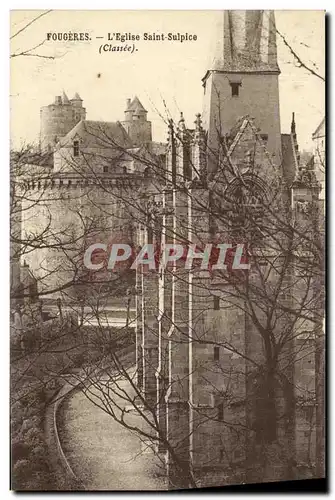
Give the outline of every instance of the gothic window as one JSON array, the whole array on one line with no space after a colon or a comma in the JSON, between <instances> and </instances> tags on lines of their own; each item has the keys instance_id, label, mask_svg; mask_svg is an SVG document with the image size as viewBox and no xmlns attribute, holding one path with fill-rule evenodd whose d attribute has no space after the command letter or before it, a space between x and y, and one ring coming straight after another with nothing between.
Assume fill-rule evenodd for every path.
<instances>
[{"instance_id":1,"label":"gothic window","mask_svg":"<svg viewBox=\"0 0 335 500\"><path fill-rule=\"evenodd\" d=\"M73 155L74 157L78 157L79 155L79 141L77 140L73 142Z\"/></svg>"},{"instance_id":2,"label":"gothic window","mask_svg":"<svg viewBox=\"0 0 335 500\"><path fill-rule=\"evenodd\" d=\"M232 182L227 191L227 196L229 199L228 201L245 206L253 206L262 204L265 199L265 187L263 181L257 177L252 175L245 175L240 179L236 179Z\"/></svg>"},{"instance_id":3,"label":"gothic window","mask_svg":"<svg viewBox=\"0 0 335 500\"><path fill-rule=\"evenodd\" d=\"M241 82L230 82L231 89L231 93L232 97L238 97L239 95L239 87L241 86Z\"/></svg>"}]
</instances>

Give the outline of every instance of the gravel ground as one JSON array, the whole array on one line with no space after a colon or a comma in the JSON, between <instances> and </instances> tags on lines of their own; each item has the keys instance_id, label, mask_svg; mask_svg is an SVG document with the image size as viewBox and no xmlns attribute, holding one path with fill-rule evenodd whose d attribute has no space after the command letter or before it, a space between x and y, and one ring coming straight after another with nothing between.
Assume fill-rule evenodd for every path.
<instances>
[{"instance_id":1,"label":"gravel ground","mask_svg":"<svg viewBox=\"0 0 335 500\"><path fill-rule=\"evenodd\" d=\"M62 418L63 422L60 437L64 451L75 473L83 482L86 490L166 490L166 484L161 460L141 440L138 436L120 424L114 421L112 417L96 406L81 392L75 392L64 404L62 411ZM132 410L126 414L127 422L132 425L139 425L139 418ZM123 388L129 393L131 389L128 382L122 381ZM119 399L118 403L124 407L124 403Z\"/></svg>"}]
</instances>

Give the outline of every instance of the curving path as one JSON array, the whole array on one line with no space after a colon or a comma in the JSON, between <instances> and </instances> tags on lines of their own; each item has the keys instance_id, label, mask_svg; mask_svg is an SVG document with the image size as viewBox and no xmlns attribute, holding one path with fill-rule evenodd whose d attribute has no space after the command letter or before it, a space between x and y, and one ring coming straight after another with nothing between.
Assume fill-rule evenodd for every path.
<instances>
[{"instance_id":1,"label":"curving path","mask_svg":"<svg viewBox=\"0 0 335 500\"><path fill-rule=\"evenodd\" d=\"M60 438L64 452L75 474L83 483L86 490L166 490L163 462L149 449L145 445L138 436L113 420L112 417L96 406L81 391L75 391L62 403L61 413L59 421L63 423L60 429ZM138 424L138 417L129 411L126 417L132 425ZM125 390L129 390L128 383L123 380Z\"/></svg>"}]
</instances>

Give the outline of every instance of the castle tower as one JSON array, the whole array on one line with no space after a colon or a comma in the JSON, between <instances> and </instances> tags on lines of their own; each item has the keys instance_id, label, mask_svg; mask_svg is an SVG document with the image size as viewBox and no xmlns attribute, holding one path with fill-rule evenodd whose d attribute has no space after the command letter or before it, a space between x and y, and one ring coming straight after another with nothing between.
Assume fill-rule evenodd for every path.
<instances>
[{"instance_id":1,"label":"castle tower","mask_svg":"<svg viewBox=\"0 0 335 500\"><path fill-rule=\"evenodd\" d=\"M82 104L83 102L78 93L70 100L63 90L62 96L56 96L54 103L42 107L40 111L40 146L42 153L49 150L51 151L57 142L63 137L81 120L85 120L86 116L86 110Z\"/></svg>"},{"instance_id":2,"label":"castle tower","mask_svg":"<svg viewBox=\"0 0 335 500\"><path fill-rule=\"evenodd\" d=\"M151 142L152 140L151 122L147 120L147 112L140 101L136 95L132 101L128 97L126 104L125 117L124 121L121 122L131 139L135 147Z\"/></svg>"},{"instance_id":3,"label":"castle tower","mask_svg":"<svg viewBox=\"0 0 335 500\"><path fill-rule=\"evenodd\" d=\"M204 110L203 115L204 127L208 134L209 160L209 171L215 171L218 158L220 140L234 125L241 116L249 115L255 119L255 123L267 144L267 148L273 156L273 160L279 165L281 158L281 146L278 77L280 72L277 61L276 32L274 13L270 11L224 11L218 23L214 56L203 79L204 93Z\"/></svg>"}]
</instances>

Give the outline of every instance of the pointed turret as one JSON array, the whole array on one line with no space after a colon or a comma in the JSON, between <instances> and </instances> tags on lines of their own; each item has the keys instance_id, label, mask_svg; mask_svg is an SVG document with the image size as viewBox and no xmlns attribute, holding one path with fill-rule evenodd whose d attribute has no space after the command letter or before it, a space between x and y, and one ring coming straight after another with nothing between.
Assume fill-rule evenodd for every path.
<instances>
[{"instance_id":1,"label":"pointed turret","mask_svg":"<svg viewBox=\"0 0 335 500\"><path fill-rule=\"evenodd\" d=\"M83 100L82 99L78 93L77 91L74 96L71 100L71 104L76 107L82 107Z\"/></svg>"},{"instance_id":2,"label":"pointed turret","mask_svg":"<svg viewBox=\"0 0 335 500\"><path fill-rule=\"evenodd\" d=\"M151 129L151 122L147 121L147 111L142 104L136 95L132 101L129 97L126 101L125 117L122 123L123 126L132 140L135 146L150 142L152 140Z\"/></svg>"},{"instance_id":3,"label":"pointed turret","mask_svg":"<svg viewBox=\"0 0 335 500\"><path fill-rule=\"evenodd\" d=\"M129 109L136 111L137 110L138 110L142 112L148 113L147 112L137 96L136 95L131 103L130 102Z\"/></svg>"},{"instance_id":4,"label":"pointed turret","mask_svg":"<svg viewBox=\"0 0 335 500\"><path fill-rule=\"evenodd\" d=\"M62 104L66 104L64 105L70 104L70 102L67 95L66 94L64 90L63 89L62 96Z\"/></svg>"},{"instance_id":5,"label":"pointed turret","mask_svg":"<svg viewBox=\"0 0 335 500\"><path fill-rule=\"evenodd\" d=\"M137 96L136 95L132 101L128 98L126 102L125 119L125 121L132 121L133 119L138 120L146 121L147 117L147 111L142 104Z\"/></svg>"}]
</instances>

